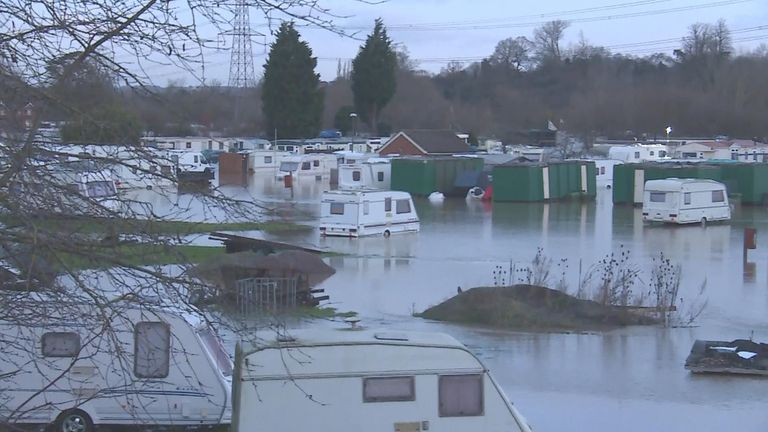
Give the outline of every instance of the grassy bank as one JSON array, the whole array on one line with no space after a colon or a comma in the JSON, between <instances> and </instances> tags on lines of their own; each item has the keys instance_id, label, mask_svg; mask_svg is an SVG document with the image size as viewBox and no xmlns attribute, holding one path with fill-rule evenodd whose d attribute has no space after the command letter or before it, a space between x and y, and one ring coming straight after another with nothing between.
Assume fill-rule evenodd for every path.
<instances>
[{"instance_id":1,"label":"grassy bank","mask_svg":"<svg viewBox=\"0 0 768 432\"><path fill-rule=\"evenodd\" d=\"M602 330L633 325L648 325L657 324L658 320L622 309L576 298L555 290L531 285L518 285L509 287L485 287L473 288L424 311L420 316L428 319L499 328L528 331L569 331Z\"/></svg>"}]
</instances>

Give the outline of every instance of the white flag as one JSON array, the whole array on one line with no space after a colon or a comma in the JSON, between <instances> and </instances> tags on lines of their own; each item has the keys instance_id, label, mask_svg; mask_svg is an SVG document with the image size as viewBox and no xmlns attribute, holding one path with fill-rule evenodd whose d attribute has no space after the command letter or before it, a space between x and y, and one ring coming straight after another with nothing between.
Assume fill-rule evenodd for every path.
<instances>
[{"instance_id":1,"label":"white flag","mask_svg":"<svg viewBox=\"0 0 768 432\"><path fill-rule=\"evenodd\" d=\"M547 125L548 130L553 131L557 131L557 127L549 120L548 121L548 127Z\"/></svg>"}]
</instances>

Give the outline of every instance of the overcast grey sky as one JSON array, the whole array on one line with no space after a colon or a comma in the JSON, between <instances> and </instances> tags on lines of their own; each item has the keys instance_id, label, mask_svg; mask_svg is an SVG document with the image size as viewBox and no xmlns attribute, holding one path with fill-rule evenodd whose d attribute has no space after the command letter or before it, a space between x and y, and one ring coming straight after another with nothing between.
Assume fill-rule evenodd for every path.
<instances>
[{"instance_id":1,"label":"overcast grey sky","mask_svg":"<svg viewBox=\"0 0 768 432\"><path fill-rule=\"evenodd\" d=\"M344 17L336 20L338 27L362 40L370 30L376 17L383 18L391 37L396 43L406 47L421 69L436 73L453 59L469 63L490 55L498 41L508 37L531 36L534 28L543 22L555 19L569 20L571 24L566 32L565 45L576 43L582 34L592 44L610 47L612 51L642 56L655 52L672 53L689 26L696 22L714 22L723 17L733 32L734 45L739 49L751 49L768 41L768 0L537 0L391 0L375 5L349 0L320 0L321 4ZM353 38L339 36L325 30L304 28L299 30L318 58L318 70L324 80L332 80L336 75L338 59L347 60L355 56L361 42ZM229 71L229 51L219 51L208 54L205 77L226 83ZM272 36L253 37L254 64L257 78L261 76L264 62ZM171 79L183 79L187 85L198 85L182 71L162 70L152 77L161 86ZM254 10L251 14L252 30L269 33L262 18Z\"/></svg>"}]
</instances>

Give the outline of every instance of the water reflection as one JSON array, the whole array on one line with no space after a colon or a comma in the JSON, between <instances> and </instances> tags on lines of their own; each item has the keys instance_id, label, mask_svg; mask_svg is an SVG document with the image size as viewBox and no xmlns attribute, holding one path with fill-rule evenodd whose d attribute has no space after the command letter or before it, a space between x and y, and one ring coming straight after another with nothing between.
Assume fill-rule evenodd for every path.
<instances>
[{"instance_id":1,"label":"water reflection","mask_svg":"<svg viewBox=\"0 0 768 432\"><path fill-rule=\"evenodd\" d=\"M753 331L755 340L768 341L768 299L765 245L750 252L749 266L743 267L742 232L746 225L768 233L768 212L762 207L736 207L731 223L681 227L644 225L640 208L612 205L610 191L600 190L596 202L510 203L485 203L451 198L436 206L420 198L415 201L422 223L421 233L357 239L320 238L317 231L288 234L272 238L320 247L347 254L326 259L338 272L322 284L335 308L358 311L367 325L407 329L445 331L457 337L479 355L494 372L507 393L539 431L574 430L621 431L678 430L768 430L764 379L690 376L682 367L694 340L748 338ZM694 329L629 328L594 334L524 333L472 328L415 319L410 315L453 296L458 285L464 288L492 284L494 267L530 262L539 246L553 259L568 259L567 280L573 291L581 273L604 256L623 247L644 272L643 280L647 285L653 258L663 254L682 266L681 294L685 305L695 302L706 279L705 297L710 303ZM328 187L324 182L307 182L296 186L293 202L288 191L268 176L251 176L247 188L229 188L227 193L293 207L317 215L320 192Z\"/></svg>"}]
</instances>

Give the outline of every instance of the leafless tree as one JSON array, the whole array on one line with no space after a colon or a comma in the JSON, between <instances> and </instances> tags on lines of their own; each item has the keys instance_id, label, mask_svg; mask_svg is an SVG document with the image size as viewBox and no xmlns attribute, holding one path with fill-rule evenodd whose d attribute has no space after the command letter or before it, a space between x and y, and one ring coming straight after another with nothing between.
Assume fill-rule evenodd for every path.
<instances>
[{"instance_id":1,"label":"leafless tree","mask_svg":"<svg viewBox=\"0 0 768 432\"><path fill-rule=\"evenodd\" d=\"M3 282L0 291L0 345L7 352L0 375L0 429L15 429L14 420L40 409L56 413L75 408L95 397L109 397L109 387L89 394L74 394L69 401L52 405L39 395L69 380L77 359L94 358L89 346L108 351L113 360L108 366L110 373L133 376L133 351L118 338L114 324L127 317L125 304L151 310L158 299L190 314L196 309L188 304L188 293L203 284L188 275L187 258L177 252L177 245L187 242L181 233L165 230L163 223L173 220L252 220L265 217L270 210L247 195L233 198L216 189L202 194L184 195L178 188L177 180L170 156L132 141L120 147L95 145L72 146L55 144L41 126L49 113L59 113L62 119L79 118L91 128L106 130L115 127L78 99L78 74L87 65L105 75L119 92L137 91L162 103L153 81L159 71L180 70L202 84L214 35L228 31L237 2L190 0L182 3L156 0L98 0L83 2L47 0L7 0L0 4L0 216L0 244L4 257L0 265ZM57 373L43 375L38 368L40 341L23 335L27 328L46 325L63 317L86 328L73 361L60 362ZM338 32L333 26L334 15L314 0L292 0L276 2L250 0L245 2L269 23L289 19ZM91 192L82 175L96 175L107 181L106 171L124 168L151 183L167 182L170 188L153 191L154 206L136 194L102 195ZM24 403L9 405L8 392L30 376L41 385ZM147 251L175 256L176 267L144 265L141 254ZM172 346L183 353L186 348L177 340ZM121 240L122 233L130 234L130 245ZM193 372L189 374L190 386L197 381Z\"/></svg>"},{"instance_id":2,"label":"leafless tree","mask_svg":"<svg viewBox=\"0 0 768 432\"><path fill-rule=\"evenodd\" d=\"M561 43L566 30L569 26L568 21L558 20L554 20L546 23L534 30L534 38L533 42L535 46L536 52L539 62L545 62L551 60L558 61L562 60Z\"/></svg>"},{"instance_id":3,"label":"leafless tree","mask_svg":"<svg viewBox=\"0 0 768 432\"><path fill-rule=\"evenodd\" d=\"M531 52L533 48L533 43L524 36L504 39L497 43L494 52L490 57L490 61L492 65L505 67L511 70L520 71L527 69L530 65L531 59Z\"/></svg>"}]
</instances>

